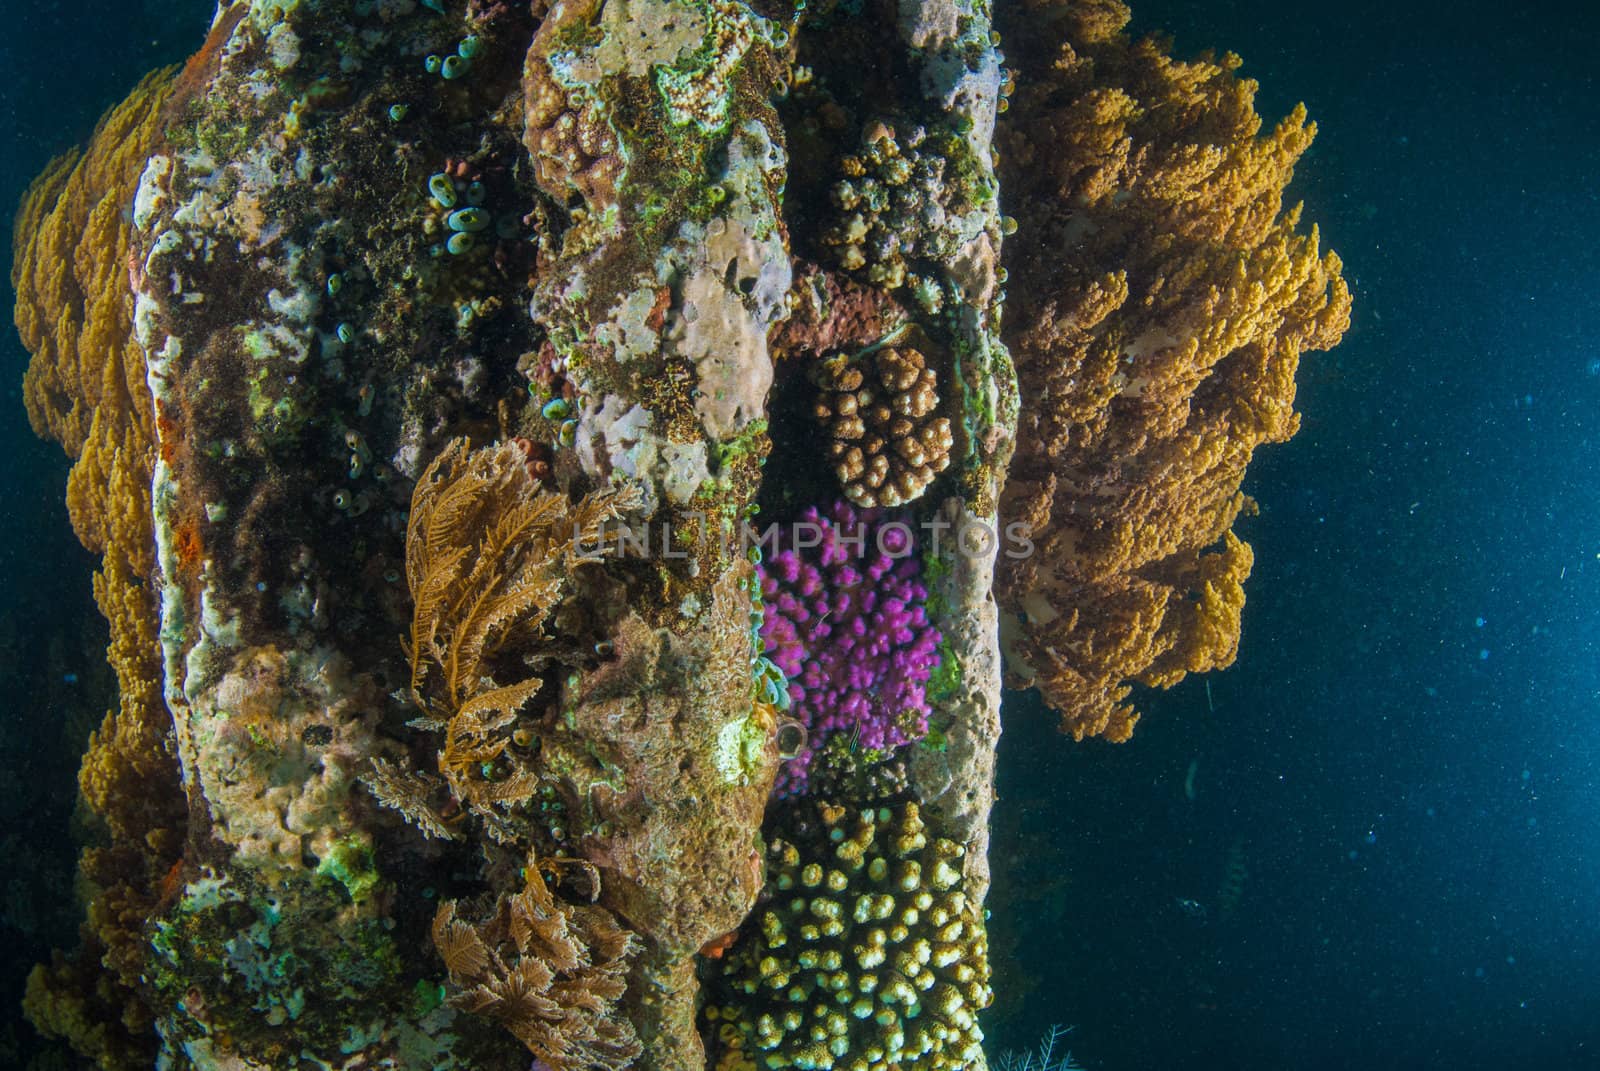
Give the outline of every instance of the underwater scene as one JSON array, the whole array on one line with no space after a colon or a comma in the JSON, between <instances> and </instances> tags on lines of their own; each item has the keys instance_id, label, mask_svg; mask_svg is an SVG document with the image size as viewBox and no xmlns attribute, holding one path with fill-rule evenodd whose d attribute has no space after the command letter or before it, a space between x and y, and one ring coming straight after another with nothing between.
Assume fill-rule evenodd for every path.
<instances>
[{"instance_id":1,"label":"underwater scene","mask_svg":"<svg viewBox=\"0 0 1600 1071\"><path fill-rule=\"evenodd\" d=\"M10 6L0 199L13 218L4 356L0 768L4 794L0 1067L31 1071L1141 1071L1145 1069L1600 1068L1600 77L1600 6L1357 1L1316 7L1224 0L151 0L45 3Z\"/></svg>"}]
</instances>

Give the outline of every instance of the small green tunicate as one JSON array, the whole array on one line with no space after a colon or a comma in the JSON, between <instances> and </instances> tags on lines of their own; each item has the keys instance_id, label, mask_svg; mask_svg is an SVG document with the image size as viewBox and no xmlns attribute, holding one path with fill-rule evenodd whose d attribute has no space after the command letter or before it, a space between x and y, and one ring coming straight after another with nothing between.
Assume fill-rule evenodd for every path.
<instances>
[{"instance_id":1,"label":"small green tunicate","mask_svg":"<svg viewBox=\"0 0 1600 1071\"><path fill-rule=\"evenodd\" d=\"M468 207L453 211L446 217L446 224L453 231L471 233L477 233L487 228L491 222L489 214L480 207Z\"/></svg>"},{"instance_id":2,"label":"small green tunicate","mask_svg":"<svg viewBox=\"0 0 1600 1071\"><path fill-rule=\"evenodd\" d=\"M342 276L338 273L333 273L328 278L326 284L327 293L331 297L337 296L342 289L343 281Z\"/></svg>"},{"instance_id":3,"label":"small green tunicate","mask_svg":"<svg viewBox=\"0 0 1600 1071\"><path fill-rule=\"evenodd\" d=\"M359 452L352 452L349 457L348 475L351 480L359 478L364 470L365 466L365 462L362 456Z\"/></svg>"},{"instance_id":4,"label":"small green tunicate","mask_svg":"<svg viewBox=\"0 0 1600 1071\"><path fill-rule=\"evenodd\" d=\"M487 193L486 189L481 181L473 180L468 186L465 193L465 199L469 205L480 205L484 203Z\"/></svg>"},{"instance_id":5,"label":"small green tunicate","mask_svg":"<svg viewBox=\"0 0 1600 1071\"><path fill-rule=\"evenodd\" d=\"M570 405L564 398L556 397L546 402L541 409L541 415L547 420L560 420L568 416L570 412Z\"/></svg>"},{"instance_id":6,"label":"small green tunicate","mask_svg":"<svg viewBox=\"0 0 1600 1071\"><path fill-rule=\"evenodd\" d=\"M464 254L475 248L476 240L473 234L466 232L459 232L451 235L446 244L447 251L454 255Z\"/></svg>"},{"instance_id":7,"label":"small green tunicate","mask_svg":"<svg viewBox=\"0 0 1600 1071\"><path fill-rule=\"evenodd\" d=\"M445 248L443 244L435 243L429 247L429 254L431 257L438 258L443 256L445 252Z\"/></svg>"},{"instance_id":8,"label":"small green tunicate","mask_svg":"<svg viewBox=\"0 0 1600 1071\"><path fill-rule=\"evenodd\" d=\"M578 423L577 419L569 419L562 423L558 431L558 441L561 446L570 447L575 443L576 434Z\"/></svg>"},{"instance_id":9,"label":"small green tunicate","mask_svg":"<svg viewBox=\"0 0 1600 1071\"><path fill-rule=\"evenodd\" d=\"M425 57L424 64L425 69L429 74L440 73L442 68L443 62L440 56L436 54L430 54Z\"/></svg>"},{"instance_id":10,"label":"small green tunicate","mask_svg":"<svg viewBox=\"0 0 1600 1071\"><path fill-rule=\"evenodd\" d=\"M428 181L429 192L435 201L445 208L453 208L457 200L454 184L450 176L442 171L431 176Z\"/></svg>"},{"instance_id":11,"label":"small green tunicate","mask_svg":"<svg viewBox=\"0 0 1600 1071\"><path fill-rule=\"evenodd\" d=\"M440 76L448 80L453 80L464 76L470 68L472 62L465 57L458 55L452 55L444 59L439 69Z\"/></svg>"},{"instance_id":12,"label":"small green tunicate","mask_svg":"<svg viewBox=\"0 0 1600 1071\"><path fill-rule=\"evenodd\" d=\"M332 501L334 508L342 512L348 510L352 503L352 497L348 489L340 488L333 493Z\"/></svg>"},{"instance_id":13,"label":"small green tunicate","mask_svg":"<svg viewBox=\"0 0 1600 1071\"><path fill-rule=\"evenodd\" d=\"M409 111L409 105L404 103L397 103L390 106L388 112L389 118L393 121L398 122L404 119Z\"/></svg>"},{"instance_id":14,"label":"small green tunicate","mask_svg":"<svg viewBox=\"0 0 1600 1071\"><path fill-rule=\"evenodd\" d=\"M354 340L355 336L354 330L350 324L342 322L336 326L336 335L341 343L349 344Z\"/></svg>"},{"instance_id":15,"label":"small green tunicate","mask_svg":"<svg viewBox=\"0 0 1600 1071\"><path fill-rule=\"evenodd\" d=\"M482 51L482 39L476 35L469 35L460 42L457 52L462 57L469 60L475 57Z\"/></svg>"},{"instance_id":16,"label":"small green tunicate","mask_svg":"<svg viewBox=\"0 0 1600 1071\"><path fill-rule=\"evenodd\" d=\"M1008 236L1016 233L1018 226L1017 220L1013 217L1006 215L1002 215L1000 221L1000 225L1002 234Z\"/></svg>"}]
</instances>

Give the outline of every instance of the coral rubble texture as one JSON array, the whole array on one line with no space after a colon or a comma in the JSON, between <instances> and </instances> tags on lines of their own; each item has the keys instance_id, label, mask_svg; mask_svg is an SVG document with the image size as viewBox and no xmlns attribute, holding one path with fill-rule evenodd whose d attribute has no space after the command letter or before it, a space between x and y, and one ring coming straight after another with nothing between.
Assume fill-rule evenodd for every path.
<instances>
[{"instance_id":1,"label":"coral rubble texture","mask_svg":"<svg viewBox=\"0 0 1600 1071\"><path fill-rule=\"evenodd\" d=\"M1030 24L1013 53L1019 81L999 134L1008 210L1026 224L1009 243L1010 307L1006 335L1028 400L1002 509L1036 541L1034 553L1005 559L996 592L1014 620L1007 667L1014 684L1037 684L1073 735L1126 739L1136 720L1128 684L1170 685L1189 673L1227 666L1235 658L1251 550L1231 529L1250 504L1239 488L1254 448L1295 434L1295 372L1302 352L1334 346L1349 323L1350 298L1336 254L1320 252L1317 228L1301 233L1299 206L1283 209L1283 191L1315 132L1300 106L1264 136L1253 106L1255 83L1237 76L1237 56L1176 61L1153 39L1135 40L1123 32L1129 11L1118 2L1023 4L1016 15Z\"/></svg>"},{"instance_id":2,"label":"coral rubble texture","mask_svg":"<svg viewBox=\"0 0 1600 1071\"><path fill-rule=\"evenodd\" d=\"M1281 196L1312 131L1299 109L1264 138L1234 57L1183 62L1122 34L1128 12L1111 0L1023 3L1009 60L983 6L963 0L777 5L731 0L282 0L231 0L182 72L157 72L107 115L85 151L51 164L21 205L13 269L29 416L75 460L67 491L74 530L103 559L94 592L110 627L121 701L89 743L79 787L100 828L81 861L88 910L82 948L34 971L27 1002L34 1023L100 1068L695 1069L984 1070L978 1014L991 1000L984 907L1004 633L1011 681L1039 686L1073 734L1127 737L1130 683L1162 685L1233 659L1250 549L1232 532L1253 447L1291 436L1298 355L1336 342L1350 314L1339 265ZM1031 540L1034 554L1000 556L1001 531Z\"/></svg>"}]
</instances>

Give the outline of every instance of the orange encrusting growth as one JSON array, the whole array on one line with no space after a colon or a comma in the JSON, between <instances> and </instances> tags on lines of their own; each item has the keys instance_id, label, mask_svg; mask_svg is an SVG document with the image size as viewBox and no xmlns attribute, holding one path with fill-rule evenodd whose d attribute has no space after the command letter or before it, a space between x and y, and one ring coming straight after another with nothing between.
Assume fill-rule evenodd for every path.
<instances>
[{"instance_id":1,"label":"orange encrusting growth","mask_svg":"<svg viewBox=\"0 0 1600 1071\"><path fill-rule=\"evenodd\" d=\"M1127 740L1138 717L1128 699L1130 682L1166 687L1190 673L1228 666L1235 656L1251 549L1231 531L1236 517L1253 505L1239 488L1256 445L1287 440L1298 429L1294 380L1301 352L1335 346L1349 324L1351 301L1337 255L1320 253L1318 232L1297 233L1301 207L1283 210L1282 194L1316 130L1300 105L1265 137L1253 106L1256 83L1236 76L1238 56L1175 61L1157 39L1134 41L1123 33L1129 11L1113 0L1066 4L1029 0L1017 14L1031 32L1006 34L1019 82L999 134L1004 209L1022 223L1006 247L1010 280L1006 330L1026 404L1001 512L1031 533L1033 554L1003 560L996 590L1009 619L1005 626L1010 684L1037 684L1073 736Z\"/></svg>"},{"instance_id":2,"label":"orange encrusting growth","mask_svg":"<svg viewBox=\"0 0 1600 1071\"><path fill-rule=\"evenodd\" d=\"M155 436L143 355L133 337L129 250L132 206L139 176L157 138L173 71L155 71L103 117L86 151L65 154L51 164L25 195L15 226L12 279L17 295L15 325L33 357L24 379L24 399L35 431L60 443L74 462L67 484L67 503L74 530L85 547L104 556L92 583L97 605L111 626L108 659L119 677L119 705L91 737L80 771L79 787L87 807L105 824L106 844L86 849L79 866L91 894L84 944L73 960L35 969L25 1007L44 1032L65 1037L102 1067L149 1065L148 1014L136 992L144 965L143 926L160 893L160 881L181 853L185 809L175 762L164 746L171 721L162 696L155 554L150 495ZM108 1014L125 1030L92 1021Z\"/></svg>"}]
</instances>

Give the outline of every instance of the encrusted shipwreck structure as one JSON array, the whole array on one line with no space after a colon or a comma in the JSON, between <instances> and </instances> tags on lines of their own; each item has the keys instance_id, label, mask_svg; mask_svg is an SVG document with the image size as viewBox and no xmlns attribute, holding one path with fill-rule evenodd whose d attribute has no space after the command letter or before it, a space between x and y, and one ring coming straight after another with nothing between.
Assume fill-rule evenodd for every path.
<instances>
[{"instance_id":1,"label":"encrusted shipwreck structure","mask_svg":"<svg viewBox=\"0 0 1600 1071\"><path fill-rule=\"evenodd\" d=\"M244 0L220 6L206 43L182 69L155 73L31 189L18 220L15 270L30 416L76 460L67 492L78 537L105 558L95 583L123 696L86 754L80 789L104 828L82 858L89 907L81 948L34 971L27 1006L34 1023L102 1067L982 1069L978 1014L992 1000L983 910L1004 633L1016 683L1038 682L1077 735L1127 736L1127 682L1165 684L1232 659L1250 551L1230 530L1250 449L1291 434L1295 359L1338 340L1350 308L1338 267L1279 200L1309 133L1299 112L1263 139L1233 58L1182 64L1121 32L1128 12L1111 1L1023 4L1010 61L983 5L956 0L799 4L714 0Z\"/></svg>"}]
</instances>

